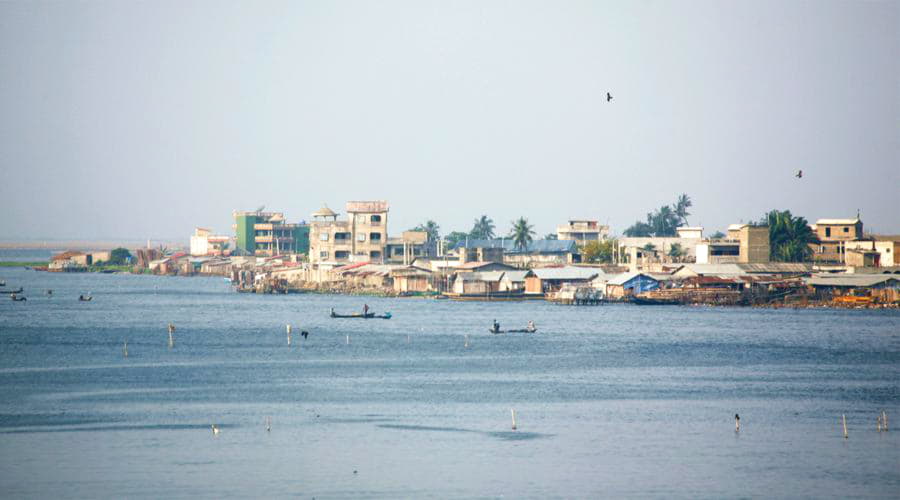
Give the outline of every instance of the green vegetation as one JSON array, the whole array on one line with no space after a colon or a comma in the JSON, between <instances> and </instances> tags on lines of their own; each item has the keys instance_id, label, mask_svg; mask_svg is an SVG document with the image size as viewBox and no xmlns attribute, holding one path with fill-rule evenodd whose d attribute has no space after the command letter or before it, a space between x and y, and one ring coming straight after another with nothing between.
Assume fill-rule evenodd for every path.
<instances>
[{"instance_id":1,"label":"green vegetation","mask_svg":"<svg viewBox=\"0 0 900 500\"><path fill-rule=\"evenodd\" d=\"M110 259L107 263L114 265L122 265L126 264L130 260L132 256L128 250L121 247L119 247L112 250L110 255Z\"/></svg>"},{"instance_id":2,"label":"green vegetation","mask_svg":"<svg viewBox=\"0 0 900 500\"><path fill-rule=\"evenodd\" d=\"M804 217L794 217L789 210L782 211L772 210L762 217L758 224L759 226L767 225L769 229L771 260L781 262L801 262L808 261L812 255L812 250L809 245L819 241Z\"/></svg>"},{"instance_id":3,"label":"green vegetation","mask_svg":"<svg viewBox=\"0 0 900 500\"><path fill-rule=\"evenodd\" d=\"M458 231L454 231L444 236L448 248L454 248L459 242L463 242L469 237L468 233Z\"/></svg>"},{"instance_id":4,"label":"green vegetation","mask_svg":"<svg viewBox=\"0 0 900 500\"><path fill-rule=\"evenodd\" d=\"M436 241L440 239L440 227L435 221L431 220L427 220L426 222L415 227L411 230L418 231L423 231L428 233L428 238L433 241Z\"/></svg>"},{"instance_id":5,"label":"green vegetation","mask_svg":"<svg viewBox=\"0 0 900 500\"><path fill-rule=\"evenodd\" d=\"M711 235L710 238L711 239L724 239L726 236L723 232L719 231L717 231Z\"/></svg>"},{"instance_id":6,"label":"green vegetation","mask_svg":"<svg viewBox=\"0 0 900 500\"><path fill-rule=\"evenodd\" d=\"M638 221L624 231L625 236L632 237L671 237L677 235L677 228L687 223L687 216L691 214L686 210L693 205L688 195L682 194L678 198L675 204L670 206L666 205L663 206L653 212L647 214L647 222Z\"/></svg>"},{"instance_id":7,"label":"green vegetation","mask_svg":"<svg viewBox=\"0 0 900 500\"><path fill-rule=\"evenodd\" d=\"M517 220L512 222L512 227L510 231L510 236L516 248L524 250L533 240L533 236L535 232L532 225L528 224L527 218L521 217Z\"/></svg>"},{"instance_id":8,"label":"green vegetation","mask_svg":"<svg viewBox=\"0 0 900 500\"><path fill-rule=\"evenodd\" d=\"M50 262L44 261L31 261L27 262L15 261L0 261L0 267L41 267L48 266Z\"/></svg>"},{"instance_id":9,"label":"green vegetation","mask_svg":"<svg viewBox=\"0 0 900 500\"><path fill-rule=\"evenodd\" d=\"M476 219L473 227L468 236L473 239L492 239L496 236L494 232L495 226L493 220L483 214L480 218Z\"/></svg>"},{"instance_id":10,"label":"green vegetation","mask_svg":"<svg viewBox=\"0 0 900 500\"><path fill-rule=\"evenodd\" d=\"M612 263L614 259L614 251L618 241L611 239L587 242L581 249L583 261L589 263Z\"/></svg>"},{"instance_id":11,"label":"green vegetation","mask_svg":"<svg viewBox=\"0 0 900 500\"><path fill-rule=\"evenodd\" d=\"M556 233L549 233L545 235L543 239L546 240L558 240L558 234Z\"/></svg>"},{"instance_id":12,"label":"green vegetation","mask_svg":"<svg viewBox=\"0 0 900 500\"><path fill-rule=\"evenodd\" d=\"M684 256L685 252L680 243L673 243L670 247L668 252L668 256L674 259L678 259Z\"/></svg>"},{"instance_id":13,"label":"green vegetation","mask_svg":"<svg viewBox=\"0 0 900 500\"><path fill-rule=\"evenodd\" d=\"M95 264L88 267L87 270L90 272L101 272L105 271L109 272L113 271L118 272L132 272L132 266L128 264L109 264L104 262L100 262Z\"/></svg>"}]
</instances>

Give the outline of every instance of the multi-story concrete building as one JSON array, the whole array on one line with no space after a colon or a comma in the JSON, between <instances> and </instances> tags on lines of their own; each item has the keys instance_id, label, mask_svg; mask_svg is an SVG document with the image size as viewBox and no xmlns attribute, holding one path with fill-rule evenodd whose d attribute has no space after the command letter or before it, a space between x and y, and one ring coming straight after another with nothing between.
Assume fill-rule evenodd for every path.
<instances>
[{"instance_id":1,"label":"multi-story concrete building","mask_svg":"<svg viewBox=\"0 0 900 500\"><path fill-rule=\"evenodd\" d=\"M811 245L814 262L841 264L846 262L845 253L848 242L859 240L863 238L863 222L858 218L853 219L820 219L811 227L820 242Z\"/></svg>"},{"instance_id":2,"label":"multi-story concrete building","mask_svg":"<svg viewBox=\"0 0 900 500\"><path fill-rule=\"evenodd\" d=\"M768 226L756 226L748 224L733 224L728 227L728 236L723 239L706 239L696 245L696 264L752 263L768 263L770 259L770 249L769 230Z\"/></svg>"},{"instance_id":3,"label":"multi-story concrete building","mask_svg":"<svg viewBox=\"0 0 900 500\"><path fill-rule=\"evenodd\" d=\"M231 238L229 236L217 235L213 235L210 229L197 227L194 234L190 239L190 254L193 256L222 255L227 248Z\"/></svg>"},{"instance_id":4,"label":"multi-story concrete building","mask_svg":"<svg viewBox=\"0 0 900 500\"><path fill-rule=\"evenodd\" d=\"M235 222L233 226L236 236L236 249L251 255L268 256L297 253L307 253L309 249L309 226L304 223L287 223L282 212L264 212L260 211L246 212L233 211L233 215Z\"/></svg>"},{"instance_id":5,"label":"multi-story concrete building","mask_svg":"<svg viewBox=\"0 0 900 500\"><path fill-rule=\"evenodd\" d=\"M385 261L389 263L409 265L415 259L421 257L429 258L436 256L437 242L433 241L428 238L428 233L424 231L404 231L401 237L389 237L385 249Z\"/></svg>"},{"instance_id":6,"label":"multi-story concrete building","mask_svg":"<svg viewBox=\"0 0 900 500\"><path fill-rule=\"evenodd\" d=\"M558 240L575 240L578 245L583 245L591 241L597 241L609 237L609 226L605 225L600 225L597 220L579 219L574 220L570 220L565 224L557 226L557 236Z\"/></svg>"},{"instance_id":7,"label":"multi-story concrete building","mask_svg":"<svg viewBox=\"0 0 900 500\"><path fill-rule=\"evenodd\" d=\"M326 206L312 214L313 219L310 225L310 262L317 264L341 264L351 262L365 262L382 263L386 260L385 251L387 244L387 216L389 208L387 201L351 201L346 204L348 218L344 220L338 220L339 215Z\"/></svg>"}]
</instances>

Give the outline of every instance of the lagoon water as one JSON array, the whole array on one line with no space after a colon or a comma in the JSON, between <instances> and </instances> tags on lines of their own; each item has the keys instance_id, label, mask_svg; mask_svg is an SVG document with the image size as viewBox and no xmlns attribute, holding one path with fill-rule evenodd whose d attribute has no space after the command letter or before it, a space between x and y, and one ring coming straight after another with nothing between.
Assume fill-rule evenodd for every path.
<instances>
[{"instance_id":1,"label":"lagoon water","mask_svg":"<svg viewBox=\"0 0 900 500\"><path fill-rule=\"evenodd\" d=\"M0 277L10 287L24 286L28 302L15 303L0 295L0 493L4 497L206 497L406 498L789 497L897 497L900 487L900 313L894 311L790 310L638 306L562 307L541 302L481 303L320 295L266 296L234 293L223 279L87 274L54 274L3 267ZM330 319L327 311L358 312L366 302L375 312L392 311L391 320ZM506 329L536 321L538 334L491 335L486 330L494 318ZM894 430L876 433L876 414L886 409ZM174 349L167 347L166 324L176 324ZM287 345L285 324L295 325L292 346ZM846 414L850 438L842 438L841 414ZM516 409L519 430L511 430L510 408ZM734 432L734 413L741 414L742 432ZM80 293L92 293L93 302L77 302ZM222 429L214 438L211 423Z\"/></svg>"}]
</instances>

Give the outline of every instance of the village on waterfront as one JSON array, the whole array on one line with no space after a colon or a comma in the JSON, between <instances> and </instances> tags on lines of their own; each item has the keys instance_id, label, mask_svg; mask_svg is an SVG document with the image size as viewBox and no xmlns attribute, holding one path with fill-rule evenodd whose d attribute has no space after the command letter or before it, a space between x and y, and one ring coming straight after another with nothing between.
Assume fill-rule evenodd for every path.
<instances>
[{"instance_id":1,"label":"village on waterfront","mask_svg":"<svg viewBox=\"0 0 900 500\"><path fill-rule=\"evenodd\" d=\"M347 201L344 215L324 206L312 213L310 221L290 222L282 211L233 211L233 235L219 235L198 226L186 248L153 247L94 251L67 251L54 255L48 264L33 267L53 272L126 272L186 276L202 275L221 276L233 283L235 291L259 293L335 293L462 300L545 300L564 304L594 305L613 300L645 305L686 304L816 307L898 307L900 303L900 236L868 234L860 218L820 219L812 224L787 212L772 211L757 223L731 224L726 231L705 236L703 227L687 225L690 197L682 194L674 205L662 207L625 230L622 236L612 237L609 226L589 218L563 221L554 232L539 239L525 217L517 219L507 234L499 237L494 222L486 215L475 220L471 231L441 235L439 225L430 220L410 230L388 233L389 205L387 201Z\"/></svg>"}]
</instances>

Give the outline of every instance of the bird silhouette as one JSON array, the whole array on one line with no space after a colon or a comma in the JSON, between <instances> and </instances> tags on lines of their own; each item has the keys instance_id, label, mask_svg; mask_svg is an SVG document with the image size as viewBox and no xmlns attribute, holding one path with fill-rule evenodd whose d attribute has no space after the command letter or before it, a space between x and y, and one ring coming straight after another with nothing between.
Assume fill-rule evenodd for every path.
<instances>
[{"instance_id":1,"label":"bird silhouette","mask_svg":"<svg viewBox=\"0 0 900 500\"><path fill-rule=\"evenodd\" d=\"M609 92L606 93L607 102L610 102L613 98Z\"/></svg>"},{"instance_id":2,"label":"bird silhouette","mask_svg":"<svg viewBox=\"0 0 900 500\"><path fill-rule=\"evenodd\" d=\"M803 172L802 170L798 170L798 172L794 175L798 178L802 178L803 174Z\"/></svg>"}]
</instances>

